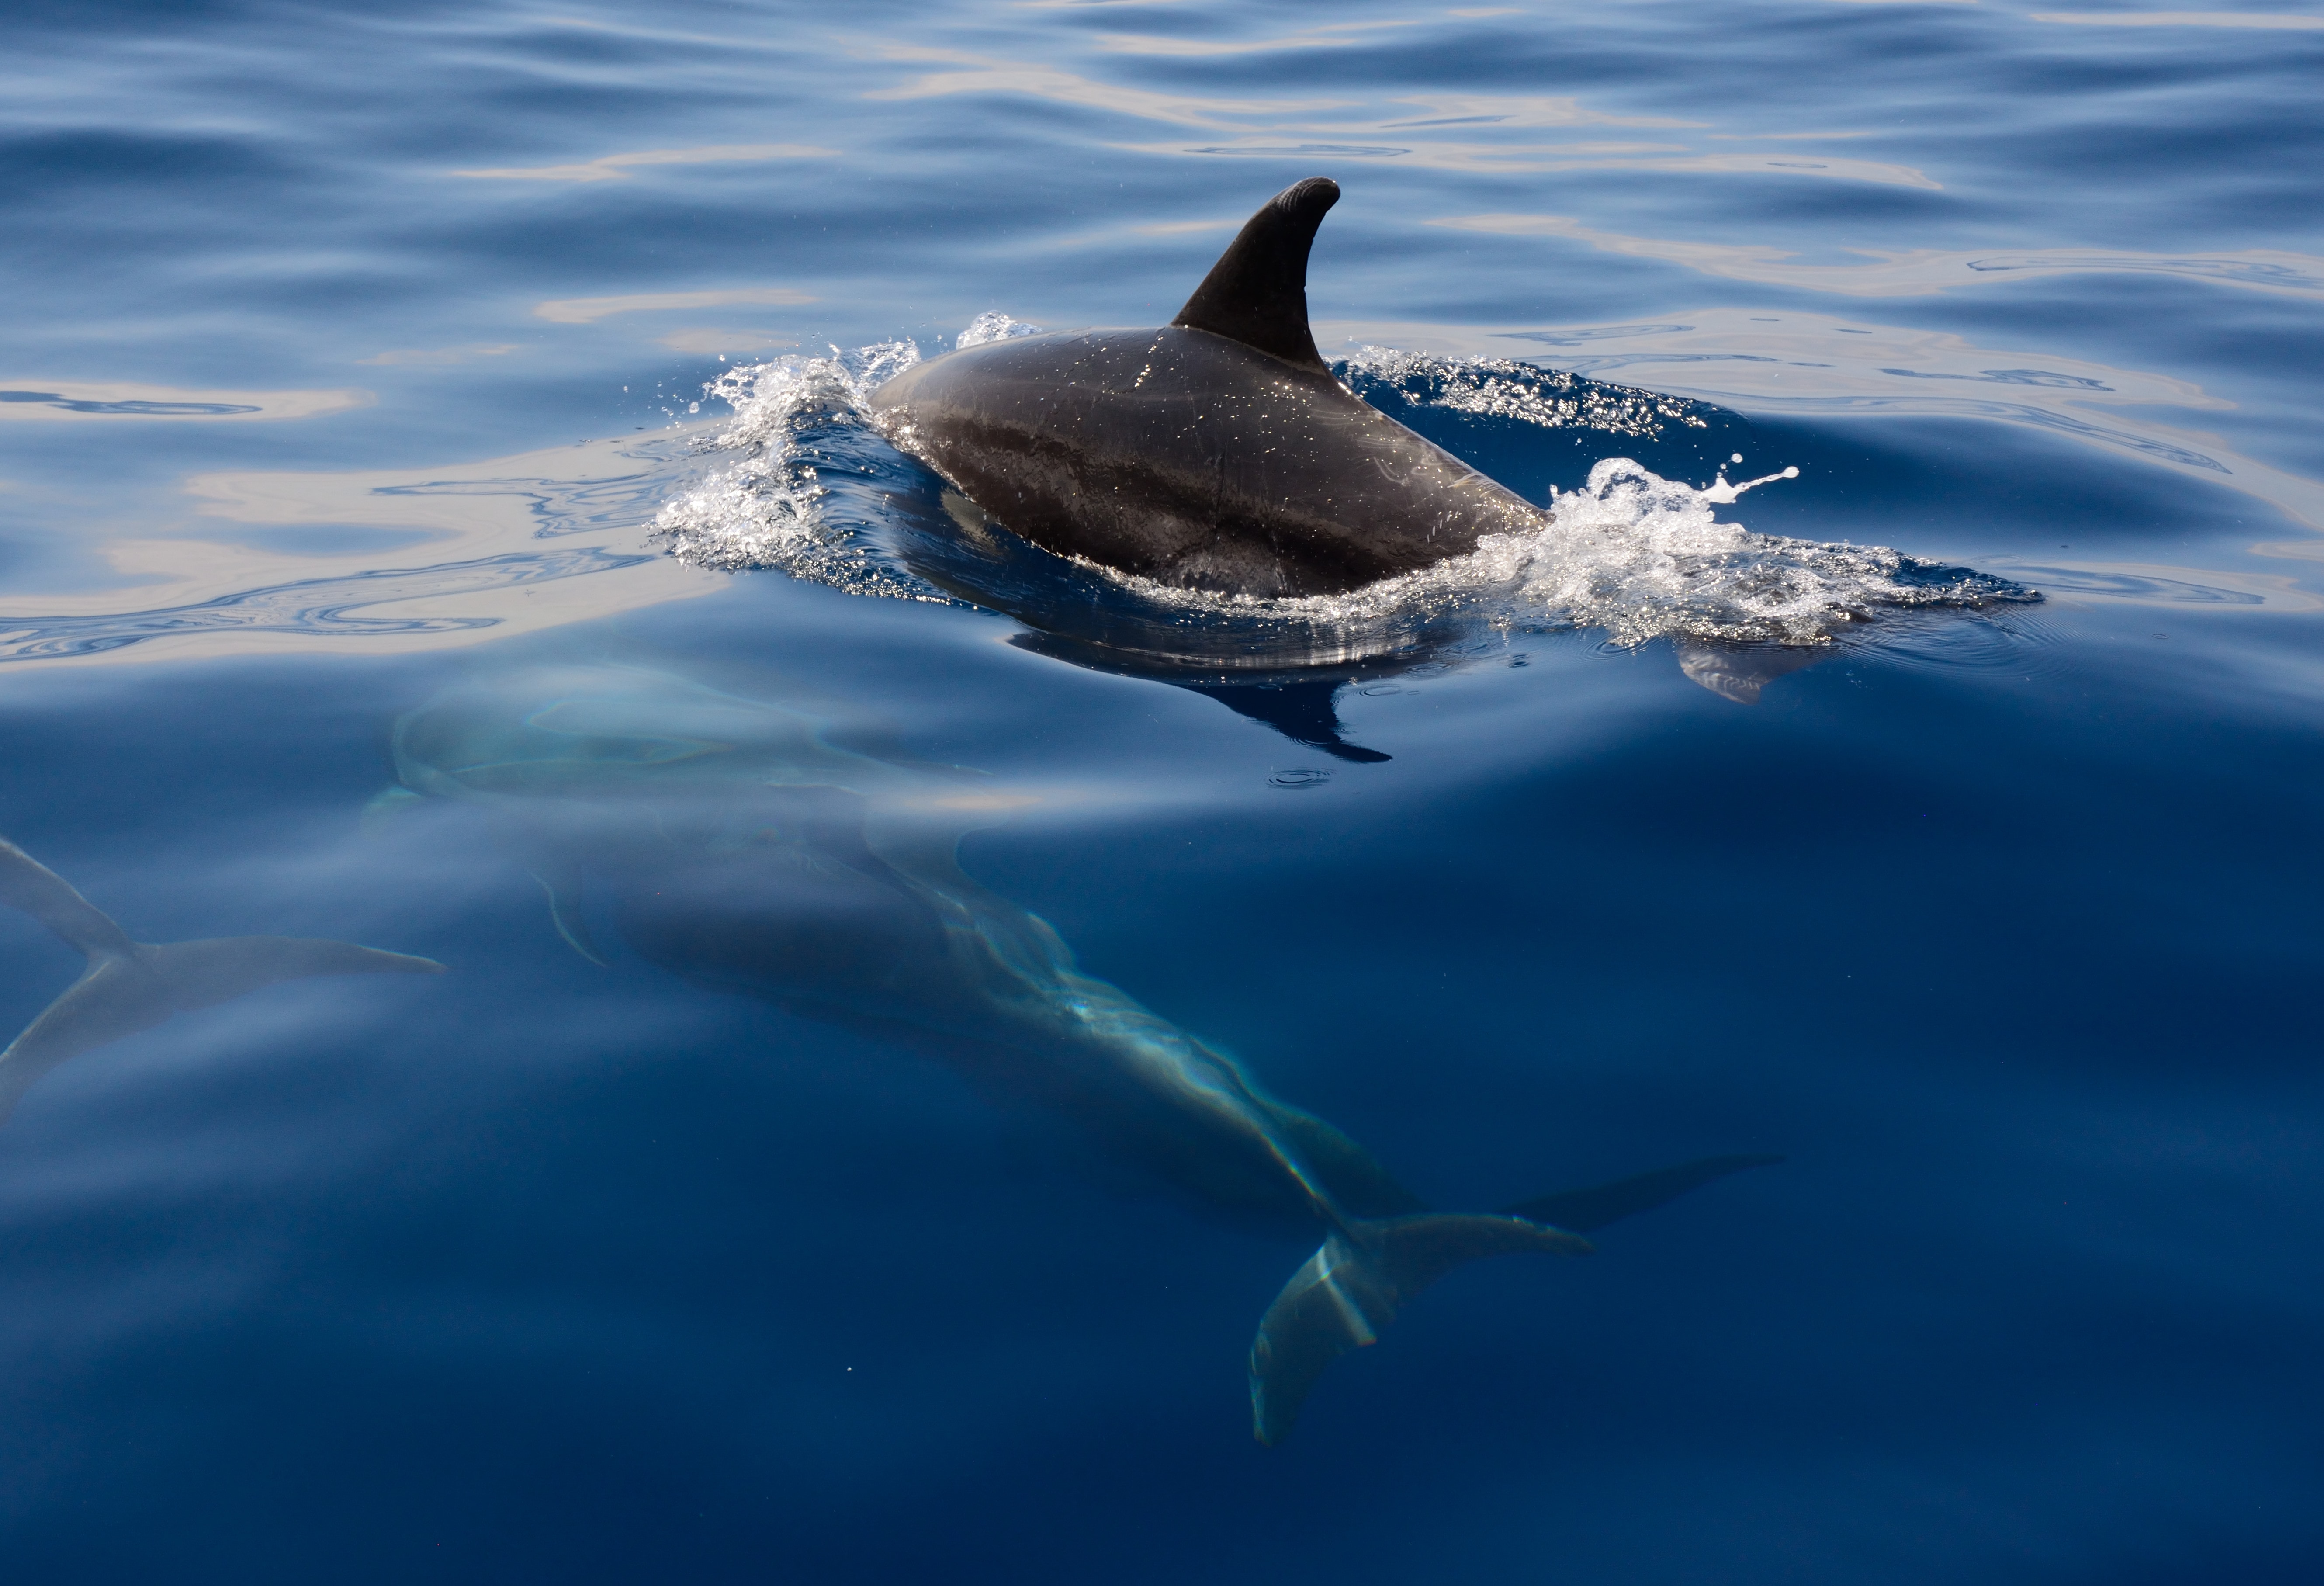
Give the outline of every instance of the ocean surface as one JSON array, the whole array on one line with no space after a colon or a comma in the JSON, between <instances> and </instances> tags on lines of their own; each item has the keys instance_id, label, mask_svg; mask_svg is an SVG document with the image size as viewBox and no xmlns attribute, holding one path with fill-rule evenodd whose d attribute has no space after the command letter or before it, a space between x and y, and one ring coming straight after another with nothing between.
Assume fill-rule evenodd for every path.
<instances>
[{"instance_id":1,"label":"ocean surface","mask_svg":"<svg viewBox=\"0 0 2324 1586\"><path fill-rule=\"evenodd\" d=\"M142 942L287 934L427 956L446 973L290 979L90 1043L24 1091L0 1136L0 1574L14 1581L804 1581L2307 1582L2324 1577L2324 11L2039 11L2020 0L1480 6L961 0L914 5L18 5L0 19L0 832ZM1317 344L1350 388L1552 512L1547 528L1420 576L1329 600L1239 602L1144 586L1018 542L866 417L879 379L966 338L1167 321L1252 210L1309 175L1341 183L1308 277ZM1709 1158L1766 1158L1597 1231L1588 1259L1508 1257L1454 1271L1327 1373L1278 1447L1254 1441L1245 1369L1257 1322L1315 1239L1176 1194L1075 1119L967 1068L928 982L819 1012L766 987L907 929L869 907L836 935L783 910L907 826L919 876L993 939L1055 941L1093 995L1132 1000L1365 1146L1432 1205L1477 1212ZM72 985L83 957L28 912L0 908L0 1041Z\"/></svg>"}]
</instances>

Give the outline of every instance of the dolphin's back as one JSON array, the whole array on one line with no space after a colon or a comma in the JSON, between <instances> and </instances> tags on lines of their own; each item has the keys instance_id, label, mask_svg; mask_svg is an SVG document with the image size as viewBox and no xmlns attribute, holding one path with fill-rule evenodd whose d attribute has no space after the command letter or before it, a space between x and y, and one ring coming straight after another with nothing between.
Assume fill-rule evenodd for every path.
<instances>
[{"instance_id":1,"label":"dolphin's back","mask_svg":"<svg viewBox=\"0 0 2324 1586\"><path fill-rule=\"evenodd\" d=\"M872 399L900 440L1011 530L1043 548L1183 587L1268 595L1335 594L1470 551L1481 535L1537 526L1540 511L1353 395L1330 376L1208 331L1173 325L1157 330L1103 331L1012 338L965 349L915 367L882 387Z\"/></svg>"}]
</instances>

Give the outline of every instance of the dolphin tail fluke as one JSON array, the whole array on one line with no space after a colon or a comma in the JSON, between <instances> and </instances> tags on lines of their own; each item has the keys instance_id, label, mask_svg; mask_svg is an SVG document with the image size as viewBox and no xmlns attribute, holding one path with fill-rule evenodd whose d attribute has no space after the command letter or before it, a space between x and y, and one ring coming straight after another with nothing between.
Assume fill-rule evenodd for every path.
<instances>
[{"instance_id":1,"label":"dolphin tail fluke","mask_svg":"<svg viewBox=\"0 0 2324 1586\"><path fill-rule=\"evenodd\" d=\"M91 1048L155 1026L177 1012L213 1006L282 981L327 975L385 973L437 973L445 969L436 961L328 940L255 936L155 945L128 943L125 954L106 947L92 953L88 970L0 1054L0 1124L29 1087L60 1064Z\"/></svg>"},{"instance_id":2,"label":"dolphin tail fluke","mask_svg":"<svg viewBox=\"0 0 2324 1586\"><path fill-rule=\"evenodd\" d=\"M446 967L436 960L380 950L336 940L272 936L212 938L144 947L142 954L165 986L174 1012L218 1005L266 986L290 980L359 973L442 973Z\"/></svg>"},{"instance_id":3,"label":"dolphin tail fluke","mask_svg":"<svg viewBox=\"0 0 2324 1586\"><path fill-rule=\"evenodd\" d=\"M64 881L5 839L0 837L0 901L30 914L88 957L82 976L0 1053L0 1124L27 1088L53 1068L81 1052L157 1025L174 1013L213 1006L278 982L315 976L382 973L442 973L444 966L435 961L332 940L269 936L218 938L157 945L139 944Z\"/></svg>"},{"instance_id":4,"label":"dolphin tail fluke","mask_svg":"<svg viewBox=\"0 0 2324 1586\"><path fill-rule=\"evenodd\" d=\"M175 1010L153 976L142 973L134 958L109 955L94 958L88 972L37 1017L0 1055L0 1121L4 1123L24 1092L52 1069L81 1052L159 1024Z\"/></svg>"},{"instance_id":5,"label":"dolphin tail fluke","mask_svg":"<svg viewBox=\"0 0 2324 1586\"><path fill-rule=\"evenodd\" d=\"M86 954L129 952L134 945L110 917L88 902L73 887L5 838L0 838L0 901L29 914L62 939Z\"/></svg>"},{"instance_id":6,"label":"dolphin tail fluke","mask_svg":"<svg viewBox=\"0 0 2324 1586\"><path fill-rule=\"evenodd\" d=\"M1287 1435L1306 1397L1325 1368L1341 1355L1372 1343L1406 1303L1429 1284L1455 1268L1482 1257L1523 1252L1590 1254L1590 1242L1562 1229L1515 1216L1424 1214L1350 1222L1333 1232L1288 1282L1263 1316L1251 1352L1250 1379L1255 1436L1272 1446Z\"/></svg>"}]
</instances>

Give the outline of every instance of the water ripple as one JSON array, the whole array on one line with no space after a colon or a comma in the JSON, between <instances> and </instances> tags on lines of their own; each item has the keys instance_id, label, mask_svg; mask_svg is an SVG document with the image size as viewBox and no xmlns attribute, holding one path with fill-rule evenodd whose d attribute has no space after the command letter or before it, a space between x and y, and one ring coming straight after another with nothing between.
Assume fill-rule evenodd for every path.
<instances>
[{"instance_id":1,"label":"water ripple","mask_svg":"<svg viewBox=\"0 0 2324 1586\"><path fill-rule=\"evenodd\" d=\"M406 600L509 588L638 565L652 558L586 548L514 554L410 569L383 569L272 586L179 606L89 615L0 617L0 663L98 655L157 639L226 632L316 635L342 638L455 632L497 627L502 619L486 615L382 617L349 614Z\"/></svg>"}]
</instances>

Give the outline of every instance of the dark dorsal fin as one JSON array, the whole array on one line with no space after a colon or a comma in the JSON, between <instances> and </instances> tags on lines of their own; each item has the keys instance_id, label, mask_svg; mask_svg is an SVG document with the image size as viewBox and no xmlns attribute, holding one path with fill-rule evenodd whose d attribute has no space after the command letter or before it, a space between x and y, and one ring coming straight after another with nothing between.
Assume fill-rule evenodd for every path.
<instances>
[{"instance_id":1,"label":"dark dorsal fin","mask_svg":"<svg viewBox=\"0 0 2324 1586\"><path fill-rule=\"evenodd\" d=\"M1328 373L1309 329L1305 285L1311 244L1323 217L1341 196L1337 185L1327 178L1312 178L1285 189L1250 219L1172 322L1176 326L1204 330L1228 337L1317 373Z\"/></svg>"}]
</instances>

